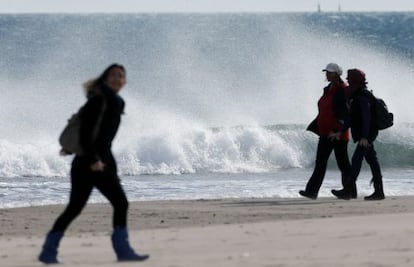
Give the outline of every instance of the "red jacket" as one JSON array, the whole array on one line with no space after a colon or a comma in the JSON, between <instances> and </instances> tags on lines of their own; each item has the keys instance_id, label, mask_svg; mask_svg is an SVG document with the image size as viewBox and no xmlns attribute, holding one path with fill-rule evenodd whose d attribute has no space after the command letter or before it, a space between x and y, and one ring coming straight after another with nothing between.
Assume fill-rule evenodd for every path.
<instances>
[{"instance_id":1,"label":"red jacket","mask_svg":"<svg viewBox=\"0 0 414 267\"><path fill-rule=\"evenodd\" d=\"M346 122L348 115L348 111L346 105L346 98L344 88L347 86L346 83L340 84L336 84L332 83L325 88L323 96L319 99L318 104L319 113L317 118L317 122L318 134L325 137L331 132L342 132L340 139L342 140L349 141L349 128Z\"/></svg>"}]
</instances>

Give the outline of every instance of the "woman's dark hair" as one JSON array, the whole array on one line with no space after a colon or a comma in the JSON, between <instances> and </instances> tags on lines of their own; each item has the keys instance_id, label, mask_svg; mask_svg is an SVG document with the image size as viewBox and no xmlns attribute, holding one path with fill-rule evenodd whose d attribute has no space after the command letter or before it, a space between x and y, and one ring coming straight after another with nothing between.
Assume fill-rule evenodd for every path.
<instances>
[{"instance_id":1,"label":"woman's dark hair","mask_svg":"<svg viewBox=\"0 0 414 267\"><path fill-rule=\"evenodd\" d=\"M92 79L84 83L83 86L86 92L87 93L104 85L105 82L108 76L110 71L115 68L119 68L120 69L126 74L126 71L124 67L125 66L115 63L107 67L100 76L94 79Z\"/></svg>"},{"instance_id":2,"label":"woman's dark hair","mask_svg":"<svg viewBox=\"0 0 414 267\"><path fill-rule=\"evenodd\" d=\"M348 83L354 85L362 87L366 87L367 82L366 80L366 76L364 72L362 70L354 68L355 69L350 69L347 71L347 75Z\"/></svg>"}]
</instances>

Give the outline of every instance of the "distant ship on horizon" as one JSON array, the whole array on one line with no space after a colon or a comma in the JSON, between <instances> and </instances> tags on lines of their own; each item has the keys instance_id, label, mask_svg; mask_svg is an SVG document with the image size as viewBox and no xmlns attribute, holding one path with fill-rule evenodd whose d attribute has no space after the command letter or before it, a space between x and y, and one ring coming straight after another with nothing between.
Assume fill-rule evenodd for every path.
<instances>
[{"instance_id":1,"label":"distant ship on horizon","mask_svg":"<svg viewBox=\"0 0 414 267\"><path fill-rule=\"evenodd\" d=\"M322 12L320 3L318 3L317 7L317 11L318 13ZM340 4L338 4L338 7L337 12L342 12L342 9Z\"/></svg>"}]
</instances>

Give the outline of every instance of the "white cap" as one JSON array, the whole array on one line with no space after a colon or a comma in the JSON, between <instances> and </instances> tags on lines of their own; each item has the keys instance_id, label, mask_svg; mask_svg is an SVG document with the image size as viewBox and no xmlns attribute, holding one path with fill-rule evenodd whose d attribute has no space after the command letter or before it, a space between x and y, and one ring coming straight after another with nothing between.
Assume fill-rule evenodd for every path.
<instances>
[{"instance_id":1,"label":"white cap","mask_svg":"<svg viewBox=\"0 0 414 267\"><path fill-rule=\"evenodd\" d=\"M342 75L343 71L342 69L338 64L334 63L329 63L326 67L326 68L321 71L326 71L336 73L340 76Z\"/></svg>"}]
</instances>

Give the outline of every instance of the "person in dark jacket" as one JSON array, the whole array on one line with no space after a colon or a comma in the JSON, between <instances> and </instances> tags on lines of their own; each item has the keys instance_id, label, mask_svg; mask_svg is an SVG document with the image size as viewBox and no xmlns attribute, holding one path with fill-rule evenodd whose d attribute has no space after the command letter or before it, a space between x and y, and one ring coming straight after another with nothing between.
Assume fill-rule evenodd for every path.
<instances>
[{"instance_id":1,"label":"person in dark jacket","mask_svg":"<svg viewBox=\"0 0 414 267\"><path fill-rule=\"evenodd\" d=\"M378 134L378 130L375 124L373 117L372 107L373 105L373 95L367 90L365 73L358 69L351 69L347 71L347 79L349 83L349 89L352 95L350 99L350 106L351 126L352 138L357 145L352 158L352 176L351 183L346 186L341 190L332 190L332 193L339 198L345 199L349 197L351 187L355 187L356 181L361 169L363 159L365 158L370 167L373 176L371 181L374 186L374 193L364 198L366 200L381 200L385 198L383 188L382 175L376 152L374 146L374 142Z\"/></svg>"},{"instance_id":2,"label":"person in dark jacket","mask_svg":"<svg viewBox=\"0 0 414 267\"><path fill-rule=\"evenodd\" d=\"M326 72L326 77L329 82L328 86L324 88L323 94L318 103L319 112L317 118L309 125L308 129L320 136L317 149L315 167L311 177L307 183L305 190L299 191L299 194L310 199L316 199L325 176L328 160L334 150L337 163L342 175L342 185L348 184L351 176L351 167L348 156L347 149L349 138L349 116L346 97L344 88L348 85L341 79L342 69L336 63L329 63L325 69L322 70Z\"/></svg>"},{"instance_id":3,"label":"person in dark jacket","mask_svg":"<svg viewBox=\"0 0 414 267\"><path fill-rule=\"evenodd\" d=\"M72 163L71 172L71 190L69 203L64 211L57 219L48 234L39 257L40 261L47 264L58 263L57 254L59 243L70 223L79 215L86 204L93 188L97 188L110 202L114 209L112 225L113 224L112 244L119 261L141 261L147 259L149 255L139 255L129 246L127 227L127 216L128 202L117 173L117 166L111 150L112 142L118 130L124 108L124 101L118 94L126 82L126 72L124 66L117 64L112 64L97 78L84 84L87 95L87 101L81 111L80 142L84 152L80 155L76 155Z\"/></svg>"}]
</instances>

